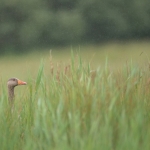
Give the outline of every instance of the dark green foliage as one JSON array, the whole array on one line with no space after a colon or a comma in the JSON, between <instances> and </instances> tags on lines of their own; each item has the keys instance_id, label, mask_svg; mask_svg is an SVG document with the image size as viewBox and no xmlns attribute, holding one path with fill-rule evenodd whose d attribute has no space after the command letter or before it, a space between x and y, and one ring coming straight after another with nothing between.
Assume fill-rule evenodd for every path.
<instances>
[{"instance_id":1,"label":"dark green foliage","mask_svg":"<svg viewBox=\"0 0 150 150\"><path fill-rule=\"evenodd\" d=\"M81 44L88 41L93 42L100 42L104 40L122 39L141 38L146 38L150 36L150 13L149 0L121 0L87 0L76 0L72 1L68 0L21 0L23 1L15 0L10 1L8 0L2 0L0 3L0 53L7 51L14 51L22 52L27 49L31 48L44 47L63 45Z\"/></svg>"},{"instance_id":2,"label":"dark green foliage","mask_svg":"<svg viewBox=\"0 0 150 150\"><path fill-rule=\"evenodd\" d=\"M138 37L149 36L150 34L150 28L148 27L150 22L149 15L150 17L150 10L148 6L149 6L150 2L147 0L142 1L138 0L133 0L129 1L123 0L112 0L114 1L108 0L90 0L86 1L84 0L80 0L80 4L82 15L85 21L86 21L88 38L91 40L92 37L93 39L94 40L99 41L103 40L123 38L134 38Z\"/></svg>"}]
</instances>

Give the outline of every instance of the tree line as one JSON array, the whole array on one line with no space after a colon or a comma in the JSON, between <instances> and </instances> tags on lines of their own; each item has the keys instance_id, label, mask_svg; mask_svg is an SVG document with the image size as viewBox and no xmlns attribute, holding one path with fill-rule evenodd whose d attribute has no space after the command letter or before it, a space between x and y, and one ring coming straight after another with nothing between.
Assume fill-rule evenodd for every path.
<instances>
[{"instance_id":1,"label":"tree line","mask_svg":"<svg viewBox=\"0 0 150 150\"><path fill-rule=\"evenodd\" d=\"M119 40L141 38L150 38L150 4L149 0L94 0L72 0L74 1L67 0L20 0L0 0L0 52L10 51L8 50L14 51L21 52L25 50L39 47L60 46L93 42L97 43L108 40Z\"/></svg>"}]
</instances>

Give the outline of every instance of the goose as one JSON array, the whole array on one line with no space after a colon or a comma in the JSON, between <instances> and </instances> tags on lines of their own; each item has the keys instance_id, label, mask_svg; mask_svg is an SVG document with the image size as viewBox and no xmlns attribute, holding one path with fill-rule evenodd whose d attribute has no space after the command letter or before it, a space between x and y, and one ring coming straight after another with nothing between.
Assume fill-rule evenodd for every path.
<instances>
[{"instance_id":1,"label":"goose","mask_svg":"<svg viewBox=\"0 0 150 150\"><path fill-rule=\"evenodd\" d=\"M11 103L14 99L14 90L15 86L22 85L26 85L27 83L16 78L10 78L7 83L8 91L8 99Z\"/></svg>"}]
</instances>

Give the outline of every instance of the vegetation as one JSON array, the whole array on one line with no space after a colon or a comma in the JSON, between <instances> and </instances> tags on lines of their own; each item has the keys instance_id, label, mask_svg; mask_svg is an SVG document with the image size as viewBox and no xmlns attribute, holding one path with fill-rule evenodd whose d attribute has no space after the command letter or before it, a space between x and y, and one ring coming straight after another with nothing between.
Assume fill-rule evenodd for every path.
<instances>
[{"instance_id":1,"label":"vegetation","mask_svg":"<svg viewBox=\"0 0 150 150\"><path fill-rule=\"evenodd\" d=\"M54 46L62 46L67 45L80 44L90 42L94 42L98 43L102 41L113 40L127 39L148 38L150 37L150 15L149 0L129 0L131 1L124 0L120 1L116 0L110 1L112 0L76 0L72 1L66 0L21 0L23 1L15 0L0 0L0 22L1 20L0 29L0 54L5 53L9 51L21 52L21 53L34 48Z\"/></svg>"},{"instance_id":2,"label":"vegetation","mask_svg":"<svg viewBox=\"0 0 150 150\"><path fill-rule=\"evenodd\" d=\"M149 142L150 138L150 113L150 100L149 102L150 92L149 71L148 67L138 67L130 61L124 63L124 65L120 64L120 68L116 70L113 70L108 66L111 65L107 59L105 59L105 65L100 68L91 68L92 64L83 62L81 57L72 52L69 63L58 63L58 66L51 54L49 57L49 69L45 70L46 65L42 61L35 79L33 81L32 76L28 77L26 76L28 84L26 87L21 87L16 89L16 98L13 109L9 107L7 100L6 83L3 81L1 88L0 104L0 141L1 149L11 149L34 150L41 149L70 150L70 149L77 150L81 149L94 150L118 150L123 149L142 150L140 149L149 150L150 148Z\"/></svg>"}]
</instances>

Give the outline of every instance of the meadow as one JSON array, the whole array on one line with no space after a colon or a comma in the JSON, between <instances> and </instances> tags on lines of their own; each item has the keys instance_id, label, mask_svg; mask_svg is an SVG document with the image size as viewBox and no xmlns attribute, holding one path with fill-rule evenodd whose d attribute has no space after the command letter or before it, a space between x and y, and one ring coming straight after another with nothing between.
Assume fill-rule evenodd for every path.
<instances>
[{"instance_id":1,"label":"meadow","mask_svg":"<svg viewBox=\"0 0 150 150\"><path fill-rule=\"evenodd\" d=\"M116 43L108 43L100 45L95 45L76 47L70 47L48 50L21 55L9 55L0 57L0 66L1 70L0 75L1 80L0 97L0 149L5 150L75 150L142 150L150 150L150 74L149 62L150 50L150 45L148 41L139 42ZM12 109L7 100L7 89L6 82L11 77L16 77L27 82L27 86L20 86L15 88L15 101Z\"/></svg>"}]
</instances>

